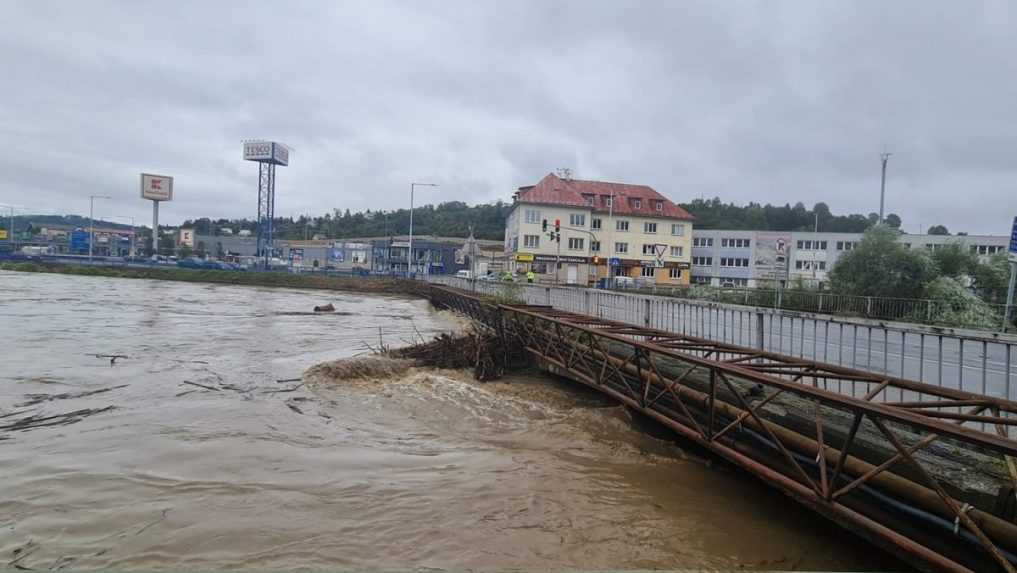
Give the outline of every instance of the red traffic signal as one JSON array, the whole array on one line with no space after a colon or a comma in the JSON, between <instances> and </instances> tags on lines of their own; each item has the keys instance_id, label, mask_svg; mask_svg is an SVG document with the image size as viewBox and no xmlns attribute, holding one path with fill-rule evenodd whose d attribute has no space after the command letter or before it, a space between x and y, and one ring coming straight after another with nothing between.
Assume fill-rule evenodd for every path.
<instances>
[{"instance_id":1,"label":"red traffic signal","mask_svg":"<svg viewBox=\"0 0 1017 573\"><path fill-rule=\"evenodd\" d=\"M556 232L560 231L560 219L555 219L555 230Z\"/></svg>"}]
</instances>

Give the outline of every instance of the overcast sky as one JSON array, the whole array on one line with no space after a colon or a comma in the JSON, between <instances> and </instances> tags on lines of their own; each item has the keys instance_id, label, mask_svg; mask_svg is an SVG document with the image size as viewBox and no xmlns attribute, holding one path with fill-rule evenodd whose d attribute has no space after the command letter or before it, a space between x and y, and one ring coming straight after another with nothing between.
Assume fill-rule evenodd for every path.
<instances>
[{"instance_id":1,"label":"overcast sky","mask_svg":"<svg viewBox=\"0 0 1017 573\"><path fill-rule=\"evenodd\" d=\"M560 167L571 167L577 177L647 184L676 201L715 196L737 203L827 202L835 213L878 210L880 151L891 150L886 211L899 213L910 233L939 222L956 231L1006 234L1017 208L1017 4L925 1L667 2L522 1L412 2L0 1L0 69L4 75L0 95L0 201L36 212L88 212L88 194L110 194L116 199L97 203L97 215L129 215L150 223L150 203L137 197L140 171L174 175L176 199L160 209L163 223L198 217L256 217L257 166L241 159L241 139L270 138L292 145L291 166L278 169L277 215L406 207L411 180L439 183L440 188L420 191L417 202L509 200L513 191Z\"/></svg>"}]
</instances>

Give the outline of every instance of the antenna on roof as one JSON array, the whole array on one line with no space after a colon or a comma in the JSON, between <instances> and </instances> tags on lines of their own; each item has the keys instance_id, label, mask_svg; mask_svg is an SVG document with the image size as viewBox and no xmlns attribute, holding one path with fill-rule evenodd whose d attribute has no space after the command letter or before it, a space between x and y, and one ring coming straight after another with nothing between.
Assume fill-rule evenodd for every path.
<instances>
[{"instance_id":1,"label":"antenna on roof","mask_svg":"<svg viewBox=\"0 0 1017 573\"><path fill-rule=\"evenodd\" d=\"M568 168L557 168L556 171L556 175L561 179L568 181L572 179L572 169Z\"/></svg>"}]
</instances>

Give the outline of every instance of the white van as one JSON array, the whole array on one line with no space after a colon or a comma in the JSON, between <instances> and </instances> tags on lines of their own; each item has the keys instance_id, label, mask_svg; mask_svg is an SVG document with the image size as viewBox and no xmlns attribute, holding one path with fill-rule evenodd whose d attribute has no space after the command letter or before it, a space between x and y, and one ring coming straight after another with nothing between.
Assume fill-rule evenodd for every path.
<instances>
[{"instance_id":1,"label":"white van","mask_svg":"<svg viewBox=\"0 0 1017 573\"><path fill-rule=\"evenodd\" d=\"M470 270L461 270L456 273L456 277L459 278L467 279L468 280L473 278Z\"/></svg>"}]
</instances>

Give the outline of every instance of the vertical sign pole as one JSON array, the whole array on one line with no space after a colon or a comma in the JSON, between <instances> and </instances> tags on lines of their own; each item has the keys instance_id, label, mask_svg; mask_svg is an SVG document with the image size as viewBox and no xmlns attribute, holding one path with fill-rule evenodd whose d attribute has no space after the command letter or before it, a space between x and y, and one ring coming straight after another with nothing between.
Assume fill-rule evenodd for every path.
<instances>
[{"instance_id":1,"label":"vertical sign pole","mask_svg":"<svg viewBox=\"0 0 1017 573\"><path fill-rule=\"evenodd\" d=\"M1011 273L1010 278L1002 328L1003 333L1007 331L1010 324L1010 320L1013 304L1015 288L1015 282L1017 282L1017 262L1011 262Z\"/></svg>"},{"instance_id":2,"label":"vertical sign pole","mask_svg":"<svg viewBox=\"0 0 1017 573\"><path fill-rule=\"evenodd\" d=\"M1002 328L1002 332L1006 332L1010 323L1010 319L1014 296L1015 286L1017 282L1017 217L1015 217L1013 222L1008 252L1008 258L1011 268L1011 274L1010 278Z\"/></svg>"},{"instance_id":3,"label":"vertical sign pole","mask_svg":"<svg viewBox=\"0 0 1017 573\"><path fill-rule=\"evenodd\" d=\"M152 256L158 256L158 247L159 235L158 228L159 206L159 201L153 200L153 223Z\"/></svg>"}]
</instances>

